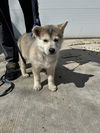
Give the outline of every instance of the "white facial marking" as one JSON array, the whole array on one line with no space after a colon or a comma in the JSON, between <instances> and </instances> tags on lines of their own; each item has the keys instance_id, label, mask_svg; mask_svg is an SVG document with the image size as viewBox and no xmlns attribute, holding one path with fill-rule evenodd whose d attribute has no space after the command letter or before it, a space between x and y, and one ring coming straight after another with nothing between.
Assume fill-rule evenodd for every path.
<instances>
[{"instance_id":1,"label":"white facial marking","mask_svg":"<svg viewBox=\"0 0 100 133\"><path fill-rule=\"evenodd\" d=\"M46 55L50 55L57 54L57 53L59 50L61 46L62 40L61 42L62 38L61 40L58 36L53 36L51 39L48 34L45 34L45 35L40 38L42 39L38 39L38 45L41 51L45 53Z\"/></svg>"}]
</instances>

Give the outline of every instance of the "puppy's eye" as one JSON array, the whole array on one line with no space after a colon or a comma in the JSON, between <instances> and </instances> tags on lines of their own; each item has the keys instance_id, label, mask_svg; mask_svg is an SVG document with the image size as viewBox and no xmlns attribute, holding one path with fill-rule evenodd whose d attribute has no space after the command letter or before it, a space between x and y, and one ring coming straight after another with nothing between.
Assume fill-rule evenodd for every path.
<instances>
[{"instance_id":1,"label":"puppy's eye","mask_svg":"<svg viewBox=\"0 0 100 133\"><path fill-rule=\"evenodd\" d=\"M55 37L54 42L58 42L60 40L56 38Z\"/></svg>"},{"instance_id":2,"label":"puppy's eye","mask_svg":"<svg viewBox=\"0 0 100 133\"><path fill-rule=\"evenodd\" d=\"M47 43L48 42L50 41L46 39L42 40Z\"/></svg>"}]
</instances>

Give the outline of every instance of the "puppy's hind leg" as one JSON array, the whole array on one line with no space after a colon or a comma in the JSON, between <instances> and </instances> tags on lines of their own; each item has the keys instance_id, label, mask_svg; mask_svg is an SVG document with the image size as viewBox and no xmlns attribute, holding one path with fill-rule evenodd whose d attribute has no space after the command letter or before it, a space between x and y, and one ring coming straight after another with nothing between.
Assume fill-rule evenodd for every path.
<instances>
[{"instance_id":1,"label":"puppy's hind leg","mask_svg":"<svg viewBox=\"0 0 100 133\"><path fill-rule=\"evenodd\" d=\"M23 77L28 77L29 75L30 74L26 73L26 65L23 61L20 55L19 56L19 61L21 72Z\"/></svg>"}]
</instances>

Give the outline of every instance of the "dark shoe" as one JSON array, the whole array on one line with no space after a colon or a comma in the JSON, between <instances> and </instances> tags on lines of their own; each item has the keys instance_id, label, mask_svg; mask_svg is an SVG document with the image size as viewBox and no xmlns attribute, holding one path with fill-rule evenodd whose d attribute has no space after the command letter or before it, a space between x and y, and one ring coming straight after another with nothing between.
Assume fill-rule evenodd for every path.
<instances>
[{"instance_id":1,"label":"dark shoe","mask_svg":"<svg viewBox=\"0 0 100 133\"><path fill-rule=\"evenodd\" d=\"M7 66L6 64L6 69L5 78L9 80L14 80L18 78L21 74L20 70L19 65L18 63L10 62L8 62Z\"/></svg>"}]
</instances>

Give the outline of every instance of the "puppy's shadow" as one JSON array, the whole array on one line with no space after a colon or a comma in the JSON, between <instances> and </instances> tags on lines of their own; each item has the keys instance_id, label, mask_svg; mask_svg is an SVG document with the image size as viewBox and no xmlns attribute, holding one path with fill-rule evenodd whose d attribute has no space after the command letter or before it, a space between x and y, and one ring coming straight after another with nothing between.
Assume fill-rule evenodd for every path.
<instances>
[{"instance_id":1,"label":"puppy's shadow","mask_svg":"<svg viewBox=\"0 0 100 133\"><path fill-rule=\"evenodd\" d=\"M96 54L98 53L94 53L96 52L81 49L69 49L65 50L62 50L60 53L60 55L57 67L56 66L55 77L55 81L56 85L63 84L74 83L76 87L84 87L86 82L92 77L95 75L89 74L85 74L77 72L74 72L75 69L71 70L70 70L64 66L64 65L68 66L65 64L67 64L71 61L78 63L79 63L80 67L82 67L80 66L89 62L89 61L93 61L98 62L98 61L93 59L97 57L93 57L98 55ZM92 52L94 52L91 55L89 54ZM99 54L98 56L100 56Z\"/></svg>"},{"instance_id":2,"label":"puppy's shadow","mask_svg":"<svg viewBox=\"0 0 100 133\"><path fill-rule=\"evenodd\" d=\"M66 68L63 66L62 67L58 67L56 70L55 75L55 82L58 87L59 84L63 84L74 83L76 87L84 87L86 82L88 81L90 77L94 76L95 75L85 74L75 72L72 70L70 70Z\"/></svg>"}]
</instances>

